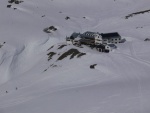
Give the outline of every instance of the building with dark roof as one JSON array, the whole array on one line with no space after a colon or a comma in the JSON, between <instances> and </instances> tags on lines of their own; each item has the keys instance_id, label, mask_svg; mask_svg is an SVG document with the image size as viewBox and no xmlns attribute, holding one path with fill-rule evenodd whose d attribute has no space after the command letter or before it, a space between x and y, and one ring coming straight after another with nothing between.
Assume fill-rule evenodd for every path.
<instances>
[{"instance_id":1,"label":"building with dark roof","mask_svg":"<svg viewBox=\"0 0 150 113\"><path fill-rule=\"evenodd\" d=\"M100 34L102 37L104 45L105 44L111 44L109 43L115 44L120 43L121 39L121 37L117 32L113 32L111 33L102 33Z\"/></svg>"},{"instance_id":2,"label":"building with dark roof","mask_svg":"<svg viewBox=\"0 0 150 113\"><path fill-rule=\"evenodd\" d=\"M80 37L80 33L76 33L74 32L70 37L70 39L74 39L78 37L79 35Z\"/></svg>"},{"instance_id":3,"label":"building with dark roof","mask_svg":"<svg viewBox=\"0 0 150 113\"><path fill-rule=\"evenodd\" d=\"M97 45L96 48L99 52L107 52L107 54L110 50L111 52L111 47L106 44L107 45L103 44L99 44L101 45Z\"/></svg>"},{"instance_id":4,"label":"building with dark roof","mask_svg":"<svg viewBox=\"0 0 150 113\"><path fill-rule=\"evenodd\" d=\"M74 32L70 37L66 37L67 44L71 44L80 46L80 45L84 44L85 45L90 45L90 47L96 47L97 50L101 52L106 52L108 53L109 51L113 51L112 50L117 48L118 47L114 44L121 43L122 41L121 37L117 32L107 33L101 33L101 34L97 32L92 32L88 31L82 34L78 33L76 33Z\"/></svg>"},{"instance_id":5,"label":"building with dark roof","mask_svg":"<svg viewBox=\"0 0 150 113\"><path fill-rule=\"evenodd\" d=\"M81 35L82 38L87 38L95 40L93 39L95 39L95 35L99 34L97 33L88 31L82 34Z\"/></svg>"},{"instance_id":6,"label":"building with dark roof","mask_svg":"<svg viewBox=\"0 0 150 113\"><path fill-rule=\"evenodd\" d=\"M86 32L82 34L81 33L82 43L86 42L84 43L91 44L97 45L102 44L102 39L100 34L96 32L92 32L88 31ZM89 42L90 43L88 43L88 42Z\"/></svg>"}]
</instances>

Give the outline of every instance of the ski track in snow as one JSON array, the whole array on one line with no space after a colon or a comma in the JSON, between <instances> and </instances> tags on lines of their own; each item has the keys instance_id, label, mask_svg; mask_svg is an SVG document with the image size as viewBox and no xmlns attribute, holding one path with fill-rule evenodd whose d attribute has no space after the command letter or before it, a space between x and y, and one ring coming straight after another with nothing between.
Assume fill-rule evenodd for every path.
<instances>
[{"instance_id":1,"label":"ski track in snow","mask_svg":"<svg viewBox=\"0 0 150 113\"><path fill-rule=\"evenodd\" d=\"M134 46L133 48L132 43L131 41L129 47L130 45L130 49L131 55L125 53L117 52L111 54L119 54L127 57L131 59L136 60L136 61L146 65L150 67L150 62L139 58L137 57L135 51L134 50Z\"/></svg>"},{"instance_id":2,"label":"ski track in snow","mask_svg":"<svg viewBox=\"0 0 150 113\"><path fill-rule=\"evenodd\" d=\"M27 93L26 94L21 96L21 94L19 97L11 99L12 100L6 101L3 103L3 101L1 105L0 103L0 108L4 108L17 105L25 102L30 101L37 98L41 97L48 94L54 93L60 91L71 89L75 88L86 87L98 84L102 82L103 81L98 81L100 82L94 83L89 84L89 83L86 85L82 85L66 88L62 88L52 92L51 91L46 93L42 95L36 96L32 96L30 97L31 94L35 94L33 93L35 92ZM112 53L115 54L119 54L134 60L145 65L145 64L149 66L150 66L150 64L149 63L139 59L140 58L136 58L136 53L135 55L134 46L133 48L132 43L130 43L131 56L123 53ZM46 80L47 78L50 79L52 77L59 75L61 73L61 74L66 72L69 70L62 70L61 72L49 77L48 77L41 79L42 78L37 78L37 80L33 79L35 80L30 82L33 84L31 84L21 88L20 90L23 90L24 88L28 88L32 86L32 85L36 85L36 83ZM143 104L142 97L143 97L142 94L141 89L142 87L140 81L141 81L137 75L137 78L139 82L139 94L141 101L141 109L143 109L143 107L142 102ZM99 70L101 73L102 71L102 73L107 75L107 74L111 75L112 73L107 70L106 68L102 69L102 67L98 65L95 69ZM24 49L23 50L22 48L20 52L16 52L18 53L15 55L19 55ZM115 76L110 79L115 79L119 77L117 76ZM103 82L105 81L104 79ZM107 79L106 80L107 82Z\"/></svg>"},{"instance_id":3,"label":"ski track in snow","mask_svg":"<svg viewBox=\"0 0 150 113\"><path fill-rule=\"evenodd\" d=\"M30 94L34 95L33 94L35 93L33 92L27 93L24 95L20 95L20 96L4 102L0 103L0 108L7 108L8 107L17 105L25 102L30 101L34 99L42 97L46 95L48 95L61 91L69 90L74 89L86 87L93 86L98 84L102 82L108 81L108 80L107 78L106 80L101 81L93 83L89 83L86 85L81 85L77 86L77 85L73 87L63 88L57 89L53 91L50 91L50 93L47 89L47 92L43 94L37 96L31 96L30 98ZM115 77L113 77L110 79L109 80L115 79L117 78ZM22 91L24 88L21 88Z\"/></svg>"}]
</instances>

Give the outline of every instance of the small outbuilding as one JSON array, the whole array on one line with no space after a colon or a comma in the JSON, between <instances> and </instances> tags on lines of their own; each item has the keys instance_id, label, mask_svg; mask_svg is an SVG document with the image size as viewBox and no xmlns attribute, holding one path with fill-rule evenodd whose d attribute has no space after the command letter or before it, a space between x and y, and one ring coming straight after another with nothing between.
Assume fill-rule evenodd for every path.
<instances>
[{"instance_id":1,"label":"small outbuilding","mask_svg":"<svg viewBox=\"0 0 150 113\"><path fill-rule=\"evenodd\" d=\"M66 37L67 44L74 44L72 43L76 41L74 41L75 39L80 37L80 33L74 33L76 32L72 33L73 34L69 37Z\"/></svg>"},{"instance_id":2,"label":"small outbuilding","mask_svg":"<svg viewBox=\"0 0 150 113\"><path fill-rule=\"evenodd\" d=\"M111 47L107 45L101 44L99 45L97 45L96 48L99 52L104 52L109 53L111 51Z\"/></svg>"}]
</instances>

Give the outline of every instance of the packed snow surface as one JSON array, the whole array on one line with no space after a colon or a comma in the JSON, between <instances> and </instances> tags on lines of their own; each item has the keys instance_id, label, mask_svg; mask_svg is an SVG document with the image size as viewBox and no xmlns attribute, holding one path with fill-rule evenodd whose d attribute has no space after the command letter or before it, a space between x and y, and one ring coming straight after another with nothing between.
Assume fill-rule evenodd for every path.
<instances>
[{"instance_id":1,"label":"packed snow surface","mask_svg":"<svg viewBox=\"0 0 150 113\"><path fill-rule=\"evenodd\" d=\"M150 24L149 20L150 16L149 12L150 8L150 0L25 0L18 4L13 3L11 4L6 0L0 0L0 113L150 113L150 41L143 41L147 38L150 38ZM117 32L126 39L125 43L117 44L117 49L115 49L109 53L101 53L96 50L86 46L78 47L71 45L66 45L65 38L75 32L84 32L89 31L104 33ZM57 30L50 33L45 33L43 30L53 25ZM73 52L66 55L69 50L76 50L77 54ZM90 66L96 64L94 69L90 69ZM136 13L136 12L144 11L144 13ZM132 13L132 16L125 18ZM7 5L11 5L10 9Z\"/></svg>"}]
</instances>

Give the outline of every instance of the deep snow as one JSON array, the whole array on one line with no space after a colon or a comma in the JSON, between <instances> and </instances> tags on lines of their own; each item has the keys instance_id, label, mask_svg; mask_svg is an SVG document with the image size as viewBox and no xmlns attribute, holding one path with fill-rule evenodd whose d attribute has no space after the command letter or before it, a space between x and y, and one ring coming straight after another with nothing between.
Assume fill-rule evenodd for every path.
<instances>
[{"instance_id":1,"label":"deep snow","mask_svg":"<svg viewBox=\"0 0 150 113\"><path fill-rule=\"evenodd\" d=\"M149 10L150 0L144 0L74 0L27 0L19 4L12 4L12 8L7 8L6 6L9 4L7 0L0 0L0 44L4 44L0 49L0 113L150 113L150 89L149 84L150 76L150 42L145 42L144 39L149 38L150 34L149 30L150 26L149 21L150 15L147 13L136 15L127 19L124 18L130 14L141 11ZM62 45L66 43L64 38L74 32L80 32L82 33L88 30L103 33L118 31L121 36L127 40L126 42L117 45L118 48L107 54L98 52L94 49L84 46L81 48L70 45L65 46L61 49L57 49ZM72 59L68 57L61 60L57 60L60 56L71 48L77 49L81 52L87 54L79 58L75 57ZM57 31L47 34L42 30L50 26L56 26ZM55 52L56 54L48 61L48 52ZM94 64L97 64L94 69L90 69L90 65ZM70 19L66 20L67 15ZM17 8L16 10L12 9Z\"/></svg>"}]
</instances>

